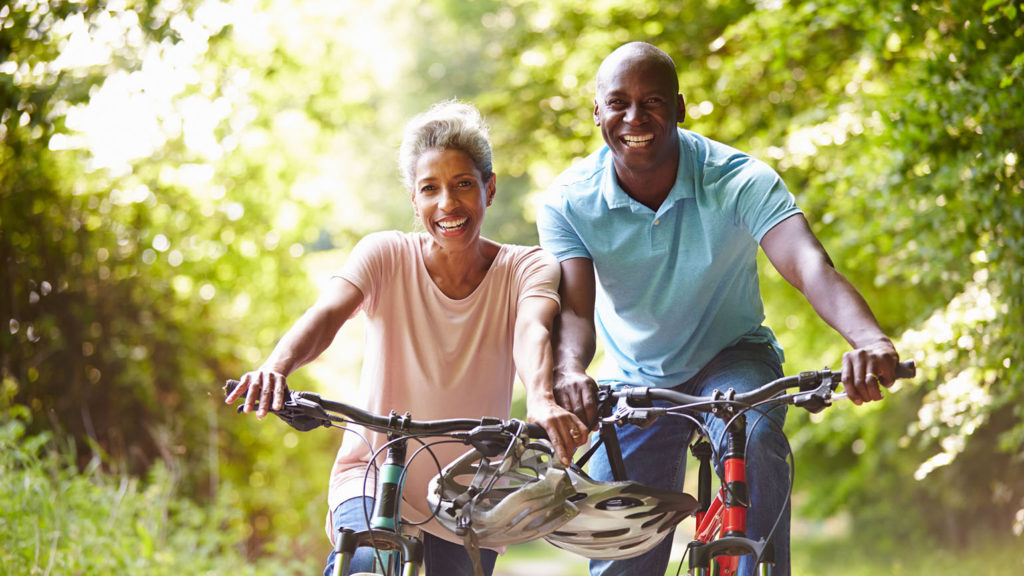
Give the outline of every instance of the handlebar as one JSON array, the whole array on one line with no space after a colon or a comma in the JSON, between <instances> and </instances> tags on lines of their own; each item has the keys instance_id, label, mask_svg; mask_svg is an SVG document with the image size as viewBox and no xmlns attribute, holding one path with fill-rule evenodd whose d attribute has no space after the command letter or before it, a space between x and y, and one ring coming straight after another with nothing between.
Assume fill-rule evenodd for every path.
<instances>
[{"instance_id":1,"label":"handlebar","mask_svg":"<svg viewBox=\"0 0 1024 576\"><path fill-rule=\"evenodd\" d=\"M297 430L307 431L320 427L330 427L337 423L352 422L376 431L399 436L446 435L472 445L483 453L492 452L495 445L499 444L503 450L511 437L523 434L532 439L547 439L546 431L540 425L513 419L503 420L498 418L486 417L479 419L447 419L423 421L412 419L409 414L399 415L394 411L388 416L383 416L340 402L324 398L313 392L289 390L281 409L270 411ZM224 387L225 395L229 395L240 383L236 380L228 380Z\"/></svg>"},{"instance_id":2,"label":"handlebar","mask_svg":"<svg viewBox=\"0 0 1024 576\"><path fill-rule=\"evenodd\" d=\"M630 407L649 408L652 400L662 400L700 412L716 412L722 410L724 406L748 406L755 405L776 397L790 388L799 388L800 392L785 398L788 403L804 408L812 412L819 412L829 405L831 396L842 379L842 372L826 369L819 371L801 372L800 374L778 379L745 393L735 393L731 390L724 392L716 390L709 396L698 396L667 389L644 387L629 387L609 392L610 396L624 400ZM913 360L898 363L895 378L899 379L912 378L916 375L916 366Z\"/></svg>"}]
</instances>

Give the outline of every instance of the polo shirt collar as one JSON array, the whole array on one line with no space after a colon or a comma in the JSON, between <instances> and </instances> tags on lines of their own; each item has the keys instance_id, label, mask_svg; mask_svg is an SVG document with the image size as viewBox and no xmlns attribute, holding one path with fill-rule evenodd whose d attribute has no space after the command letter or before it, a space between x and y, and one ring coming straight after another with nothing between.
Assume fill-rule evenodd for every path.
<instances>
[{"instance_id":1,"label":"polo shirt collar","mask_svg":"<svg viewBox=\"0 0 1024 576\"><path fill-rule=\"evenodd\" d=\"M692 159L695 155L693 144L682 129L677 129L679 140L679 166L675 182L662 206L662 210L676 203L678 200L695 197L692 169L693 164ZM624 208L630 208L636 210L641 204L629 197L619 184L615 171L613 156L609 148L605 147L603 162L605 169L600 185L601 194L609 209Z\"/></svg>"}]
</instances>

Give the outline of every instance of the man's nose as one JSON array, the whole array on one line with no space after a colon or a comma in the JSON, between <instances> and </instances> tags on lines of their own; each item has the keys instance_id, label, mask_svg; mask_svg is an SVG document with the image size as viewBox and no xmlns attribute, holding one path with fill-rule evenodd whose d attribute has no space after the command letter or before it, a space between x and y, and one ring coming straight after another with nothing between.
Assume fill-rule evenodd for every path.
<instances>
[{"instance_id":1,"label":"man's nose","mask_svg":"<svg viewBox=\"0 0 1024 576\"><path fill-rule=\"evenodd\" d=\"M645 118L644 112L642 108L639 104L632 104L626 108L624 119L628 123L635 123L642 122Z\"/></svg>"}]
</instances>

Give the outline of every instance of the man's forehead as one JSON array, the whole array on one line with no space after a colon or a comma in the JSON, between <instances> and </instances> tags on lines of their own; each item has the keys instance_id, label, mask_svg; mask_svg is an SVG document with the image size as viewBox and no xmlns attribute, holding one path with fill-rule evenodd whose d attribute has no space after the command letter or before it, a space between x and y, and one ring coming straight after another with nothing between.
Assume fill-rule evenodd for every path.
<instances>
[{"instance_id":1,"label":"man's forehead","mask_svg":"<svg viewBox=\"0 0 1024 576\"><path fill-rule=\"evenodd\" d=\"M598 94L611 94L628 91L632 91L637 88L646 88L645 92L658 93L669 91L675 91L675 73L655 58L622 58L612 62L605 60L609 67L601 66L596 81L596 89ZM638 80L647 86L637 85ZM629 82L623 82L628 78Z\"/></svg>"}]
</instances>

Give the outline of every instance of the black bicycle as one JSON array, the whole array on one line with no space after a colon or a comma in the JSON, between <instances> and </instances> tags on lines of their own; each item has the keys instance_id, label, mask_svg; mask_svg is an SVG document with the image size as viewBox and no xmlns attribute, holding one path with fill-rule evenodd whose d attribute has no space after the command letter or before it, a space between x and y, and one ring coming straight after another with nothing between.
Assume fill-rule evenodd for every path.
<instances>
[{"instance_id":1,"label":"black bicycle","mask_svg":"<svg viewBox=\"0 0 1024 576\"><path fill-rule=\"evenodd\" d=\"M385 455L376 475L377 479L373 510L367 519L368 530L358 531L340 528L336 540L335 576L348 574L356 547L371 547L375 552L375 574L413 576L418 574L423 561L422 541L416 536L405 533L400 508L407 463L421 453L430 454L431 442L459 442L471 447L472 458L459 460L473 463L475 476L459 494L460 501L435 504L433 514L445 526L466 539L467 547L492 546L539 538L562 523L558 514L536 521L541 514L533 514L535 521L529 526L515 526L516 522L506 522L504 526L493 527L482 517L493 509L492 502L503 503L513 491L510 487L532 484L545 477L543 471L559 466L548 443L534 440L546 438L545 430L538 425L513 419L505 420L494 418L416 421L408 414L377 415L347 404L327 399L311 392L289 391L282 409L271 412L297 430L308 431L321 427L347 429L349 423L387 434L387 443L373 454L372 462L377 462L381 452ZM224 388L227 396L239 382L231 379ZM418 445L411 458L407 456L410 443ZM523 466L536 468L532 474L523 472ZM523 457L527 452L532 460L526 463ZM570 495L567 490L561 490L563 499Z\"/></svg>"}]
</instances>

